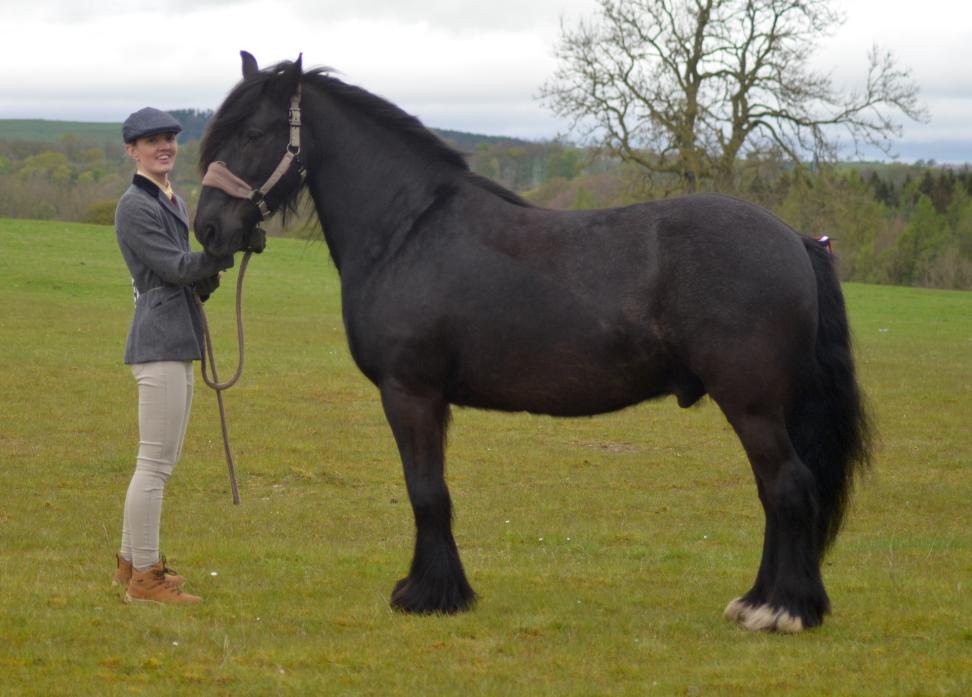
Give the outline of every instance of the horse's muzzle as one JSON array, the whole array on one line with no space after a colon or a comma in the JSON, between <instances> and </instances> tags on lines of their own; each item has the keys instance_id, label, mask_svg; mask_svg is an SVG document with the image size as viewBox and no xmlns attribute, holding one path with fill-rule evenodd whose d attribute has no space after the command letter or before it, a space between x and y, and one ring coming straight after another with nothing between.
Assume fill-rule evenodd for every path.
<instances>
[{"instance_id":1,"label":"horse's muzzle","mask_svg":"<svg viewBox=\"0 0 972 697\"><path fill-rule=\"evenodd\" d=\"M204 248L208 250L211 249L216 238L217 234L217 226L213 223L209 223L200 228L196 227L196 238Z\"/></svg>"},{"instance_id":2,"label":"horse's muzzle","mask_svg":"<svg viewBox=\"0 0 972 697\"><path fill-rule=\"evenodd\" d=\"M265 249L266 243L266 232L258 226L255 226L249 234L247 242L244 251L251 251L259 254Z\"/></svg>"}]
</instances>

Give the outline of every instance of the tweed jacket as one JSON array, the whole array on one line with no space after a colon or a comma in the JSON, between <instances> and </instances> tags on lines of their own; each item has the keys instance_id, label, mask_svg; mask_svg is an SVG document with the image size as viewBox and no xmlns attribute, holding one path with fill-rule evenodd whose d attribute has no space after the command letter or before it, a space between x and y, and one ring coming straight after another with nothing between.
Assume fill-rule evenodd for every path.
<instances>
[{"instance_id":1,"label":"tweed jacket","mask_svg":"<svg viewBox=\"0 0 972 697\"><path fill-rule=\"evenodd\" d=\"M157 361L177 361L196 360L202 357L203 335L201 318L193 296L192 283L208 278L233 265L233 256L218 258L203 252L191 252L188 236L189 229L188 210L183 200L176 196L174 202L165 196L156 185L143 176L136 174L131 185L118 202L115 215L115 225L118 244L132 278L135 297L135 310L124 353L124 362L130 364Z\"/></svg>"}]
</instances>

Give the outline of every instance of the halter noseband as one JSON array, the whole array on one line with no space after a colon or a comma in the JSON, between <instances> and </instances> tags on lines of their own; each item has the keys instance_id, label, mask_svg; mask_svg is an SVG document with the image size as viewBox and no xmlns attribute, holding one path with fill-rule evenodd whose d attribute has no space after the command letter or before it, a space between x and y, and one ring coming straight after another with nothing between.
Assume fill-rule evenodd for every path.
<instances>
[{"instance_id":1,"label":"halter noseband","mask_svg":"<svg viewBox=\"0 0 972 697\"><path fill-rule=\"evenodd\" d=\"M268 219L276 211L269 207L266 198L279 182L296 162L302 186L306 177L306 170L300 157L301 147L300 137L301 121L301 86L299 82L297 88L291 99L288 114L290 132L288 148L269 177L259 188L253 188L231 171L224 162L215 161L210 164L202 180L202 185L220 189L232 197L250 200L256 207L262 220Z\"/></svg>"}]
</instances>

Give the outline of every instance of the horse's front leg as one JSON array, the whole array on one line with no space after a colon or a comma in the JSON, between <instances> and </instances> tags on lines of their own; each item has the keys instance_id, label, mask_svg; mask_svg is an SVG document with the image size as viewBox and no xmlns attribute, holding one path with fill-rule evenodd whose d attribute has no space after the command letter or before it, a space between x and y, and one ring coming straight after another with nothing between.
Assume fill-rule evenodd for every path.
<instances>
[{"instance_id":1,"label":"horse's front leg","mask_svg":"<svg viewBox=\"0 0 972 697\"><path fill-rule=\"evenodd\" d=\"M451 529L451 502L444 476L444 446L450 406L441 394L411 389L394 380L381 385L382 403L401 455L407 488L416 523L416 538L413 560L407 577L398 582L392 594L391 603L394 608L407 612L422 613L452 613L469 609L475 600L475 595L466 578Z\"/></svg>"}]
</instances>

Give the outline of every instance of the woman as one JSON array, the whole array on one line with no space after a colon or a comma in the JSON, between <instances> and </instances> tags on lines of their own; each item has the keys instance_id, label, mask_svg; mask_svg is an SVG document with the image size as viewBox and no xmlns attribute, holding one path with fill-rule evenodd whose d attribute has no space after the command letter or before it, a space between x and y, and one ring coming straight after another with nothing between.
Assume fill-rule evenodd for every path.
<instances>
[{"instance_id":1,"label":"woman","mask_svg":"<svg viewBox=\"0 0 972 697\"><path fill-rule=\"evenodd\" d=\"M233 265L233 256L218 258L190 250L187 204L173 192L169 178L178 150L176 136L182 129L176 118L155 108L145 108L130 115L122 127L127 151L137 167L132 184L118 202L115 217L117 241L132 277L135 300L134 318L127 339L124 362L131 365L138 387L140 440L136 465L125 499L122 539L113 583L127 587L125 602L176 604L197 604L202 598L181 591L182 578L167 569L159 550L159 528L164 487L179 457L187 426L193 390L193 361L201 358L203 344L201 318L193 296L194 289L204 301L218 284L218 272Z\"/></svg>"}]
</instances>

